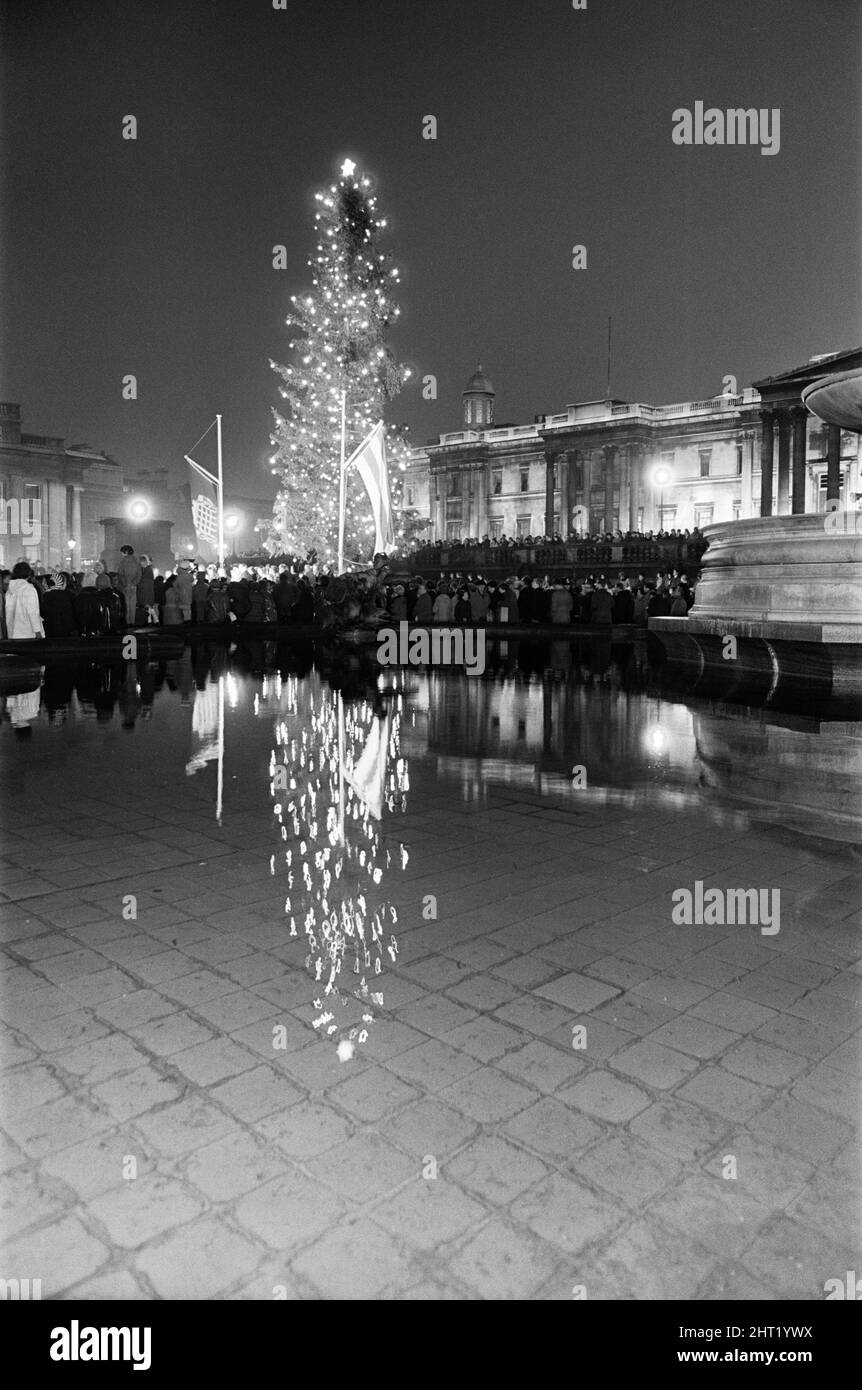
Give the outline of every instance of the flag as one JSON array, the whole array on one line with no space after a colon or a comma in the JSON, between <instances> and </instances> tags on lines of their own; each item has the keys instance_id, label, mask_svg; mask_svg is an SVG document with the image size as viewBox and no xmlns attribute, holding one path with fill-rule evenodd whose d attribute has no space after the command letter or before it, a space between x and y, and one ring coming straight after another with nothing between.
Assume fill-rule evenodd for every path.
<instances>
[{"instance_id":1,"label":"flag","mask_svg":"<svg viewBox=\"0 0 862 1390\"><path fill-rule=\"evenodd\" d=\"M375 553L393 549L395 541L391 499L385 451L384 422L380 421L348 460L345 467L355 466L367 490L371 503L375 526Z\"/></svg>"}]
</instances>

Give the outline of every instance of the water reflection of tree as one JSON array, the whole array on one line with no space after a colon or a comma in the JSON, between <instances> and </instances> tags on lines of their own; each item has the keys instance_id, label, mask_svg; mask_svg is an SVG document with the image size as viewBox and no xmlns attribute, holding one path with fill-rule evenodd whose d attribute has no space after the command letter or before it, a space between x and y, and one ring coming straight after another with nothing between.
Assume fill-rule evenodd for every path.
<instances>
[{"instance_id":1,"label":"water reflection of tree","mask_svg":"<svg viewBox=\"0 0 862 1390\"><path fill-rule=\"evenodd\" d=\"M301 681L289 675L282 683L270 768L270 792L284 847L283 860L287 870L285 908L291 938L304 933L308 948L305 962L316 983L313 1027L324 1037L338 1038L338 1055L346 1061L364 1041L384 996L378 984L385 961L397 958L397 911L380 889L391 866L405 867L408 853L400 843L394 851L386 846L382 834L383 815L405 809L408 780L407 764L400 752L401 695L383 703L378 695L346 704L341 692L324 685L318 676ZM276 873L277 854L272 856L271 871Z\"/></svg>"}]
</instances>

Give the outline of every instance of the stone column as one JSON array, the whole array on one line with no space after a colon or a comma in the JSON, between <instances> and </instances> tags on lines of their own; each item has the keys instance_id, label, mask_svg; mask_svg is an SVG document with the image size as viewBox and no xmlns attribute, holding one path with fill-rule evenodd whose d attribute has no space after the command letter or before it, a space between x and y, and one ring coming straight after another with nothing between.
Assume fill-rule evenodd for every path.
<instances>
[{"instance_id":1,"label":"stone column","mask_svg":"<svg viewBox=\"0 0 862 1390\"><path fill-rule=\"evenodd\" d=\"M790 416L788 411L783 410L777 414L776 421L778 433L778 457L776 511L776 515L787 515L790 511Z\"/></svg>"},{"instance_id":2,"label":"stone column","mask_svg":"<svg viewBox=\"0 0 862 1390\"><path fill-rule=\"evenodd\" d=\"M805 510L807 439L807 424L810 414L805 407L799 406L791 410L792 434L792 465L791 508L792 514L803 514Z\"/></svg>"},{"instance_id":3,"label":"stone column","mask_svg":"<svg viewBox=\"0 0 862 1390\"><path fill-rule=\"evenodd\" d=\"M571 539L572 535L572 512L576 504L577 463L578 459L577 451L569 451L566 456L566 481L565 504L565 516L563 516L564 506L561 497L561 533L566 540Z\"/></svg>"},{"instance_id":4,"label":"stone column","mask_svg":"<svg viewBox=\"0 0 862 1390\"><path fill-rule=\"evenodd\" d=\"M603 529L608 532L613 530L613 497L616 457L619 449L614 445L603 446L604 466L604 518Z\"/></svg>"},{"instance_id":5,"label":"stone column","mask_svg":"<svg viewBox=\"0 0 862 1390\"><path fill-rule=\"evenodd\" d=\"M589 533L594 530L592 511L592 487L593 465L593 450L589 448L583 451L583 482L585 517L584 530Z\"/></svg>"},{"instance_id":6,"label":"stone column","mask_svg":"<svg viewBox=\"0 0 862 1390\"><path fill-rule=\"evenodd\" d=\"M827 427L827 480L826 499L827 503L831 501L838 502L840 498L840 427L830 424Z\"/></svg>"},{"instance_id":7,"label":"stone column","mask_svg":"<svg viewBox=\"0 0 862 1390\"><path fill-rule=\"evenodd\" d=\"M742 451L742 462L740 478L740 519L748 519L752 514L752 479L755 431L742 431L737 437L737 441Z\"/></svg>"},{"instance_id":8,"label":"stone column","mask_svg":"<svg viewBox=\"0 0 862 1390\"><path fill-rule=\"evenodd\" d=\"M643 470L643 462L645 455L645 446L641 443L635 443L630 448L629 495L628 530L637 531L637 524L638 502L642 486Z\"/></svg>"},{"instance_id":9,"label":"stone column","mask_svg":"<svg viewBox=\"0 0 862 1390\"><path fill-rule=\"evenodd\" d=\"M546 469L545 492L545 517L544 530L546 534L552 535L554 528L554 471L555 455L549 451L545 452Z\"/></svg>"},{"instance_id":10,"label":"stone column","mask_svg":"<svg viewBox=\"0 0 862 1390\"><path fill-rule=\"evenodd\" d=\"M774 416L772 410L762 410L761 415L761 483L760 516L772 516L773 470L774 444Z\"/></svg>"},{"instance_id":11,"label":"stone column","mask_svg":"<svg viewBox=\"0 0 862 1390\"><path fill-rule=\"evenodd\" d=\"M559 532L563 539L567 539L568 529L567 515L568 511L568 487L569 457L567 453L559 454L557 459L558 475L557 481L558 485L559 507L560 516L559 525Z\"/></svg>"},{"instance_id":12,"label":"stone column","mask_svg":"<svg viewBox=\"0 0 862 1390\"><path fill-rule=\"evenodd\" d=\"M487 507L489 480L490 475L488 462L484 462L474 476L477 491L476 502L476 515L477 519L476 534L480 541L488 528L487 515Z\"/></svg>"}]
</instances>

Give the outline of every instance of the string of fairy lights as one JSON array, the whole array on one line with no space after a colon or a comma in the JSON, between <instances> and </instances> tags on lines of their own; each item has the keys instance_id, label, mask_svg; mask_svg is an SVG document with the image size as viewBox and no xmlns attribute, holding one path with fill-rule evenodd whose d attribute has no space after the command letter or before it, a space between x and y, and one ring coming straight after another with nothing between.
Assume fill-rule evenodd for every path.
<instances>
[{"instance_id":1,"label":"string of fairy lights","mask_svg":"<svg viewBox=\"0 0 862 1390\"><path fill-rule=\"evenodd\" d=\"M341 696L316 680L287 677L282 687L269 770L273 813L280 829L287 890L284 905L290 937L304 935L307 947L305 964L315 983L313 1028L322 1036L335 1040L339 1057L346 1062L367 1039L376 1008L384 1004L378 981L386 961L397 961L397 911L380 890L390 867L406 868L409 854L402 843L394 850L385 845L375 813L405 811L409 780L407 764L400 751L401 695L395 696L375 731L377 715L368 700L344 707ZM357 786L357 771L372 737L380 748L368 785ZM278 855L271 855L270 874L277 873Z\"/></svg>"},{"instance_id":2,"label":"string of fairy lights","mask_svg":"<svg viewBox=\"0 0 862 1390\"><path fill-rule=\"evenodd\" d=\"M307 261L312 273L312 292L292 298L286 325L296 331L289 344L296 357L291 365L270 364L283 381L279 391L287 406L274 410L272 471L281 478L274 509L272 544L291 553L303 554L314 548L323 561L334 560L337 547L342 391L346 391L347 454L366 436L411 374L408 368L396 363L386 341L387 332L401 312L392 295L400 276L389 255L378 249L379 235L386 230L386 219L379 216L369 177L357 173L354 161L344 160L339 181L316 193L316 253ZM348 486L345 533L349 552L367 553L375 528L366 494L357 486ZM400 431L390 427L387 440L394 508L399 509L408 449Z\"/></svg>"}]
</instances>

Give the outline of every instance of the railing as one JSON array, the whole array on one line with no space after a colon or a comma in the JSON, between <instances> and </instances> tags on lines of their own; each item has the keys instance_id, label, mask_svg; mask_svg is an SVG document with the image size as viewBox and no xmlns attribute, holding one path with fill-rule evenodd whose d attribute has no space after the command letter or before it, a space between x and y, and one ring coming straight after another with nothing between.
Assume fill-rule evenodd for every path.
<instances>
[{"instance_id":1,"label":"railing","mask_svg":"<svg viewBox=\"0 0 862 1390\"><path fill-rule=\"evenodd\" d=\"M62 437L53 437L21 433L21 444L31 446L57 448L63 449L65 441Z\"/></svg>"},{"instance_id":2,"label":"railing","mask_svg":"<svg viewBox=\"0 0 862 1390\"><path fill-rule=\"evenodd\" d=\"M599 567L616 570L682 568L698 569L707 543L703 537L698 538L638 539L618 541L575 541L553 544L492 546L453 544L423 548L408 555L405 562L412 570L440 572L495 572L508 573L521 568L547 572L554 570L570 570L576 567Z\"/></svg>"}]
</instances>

